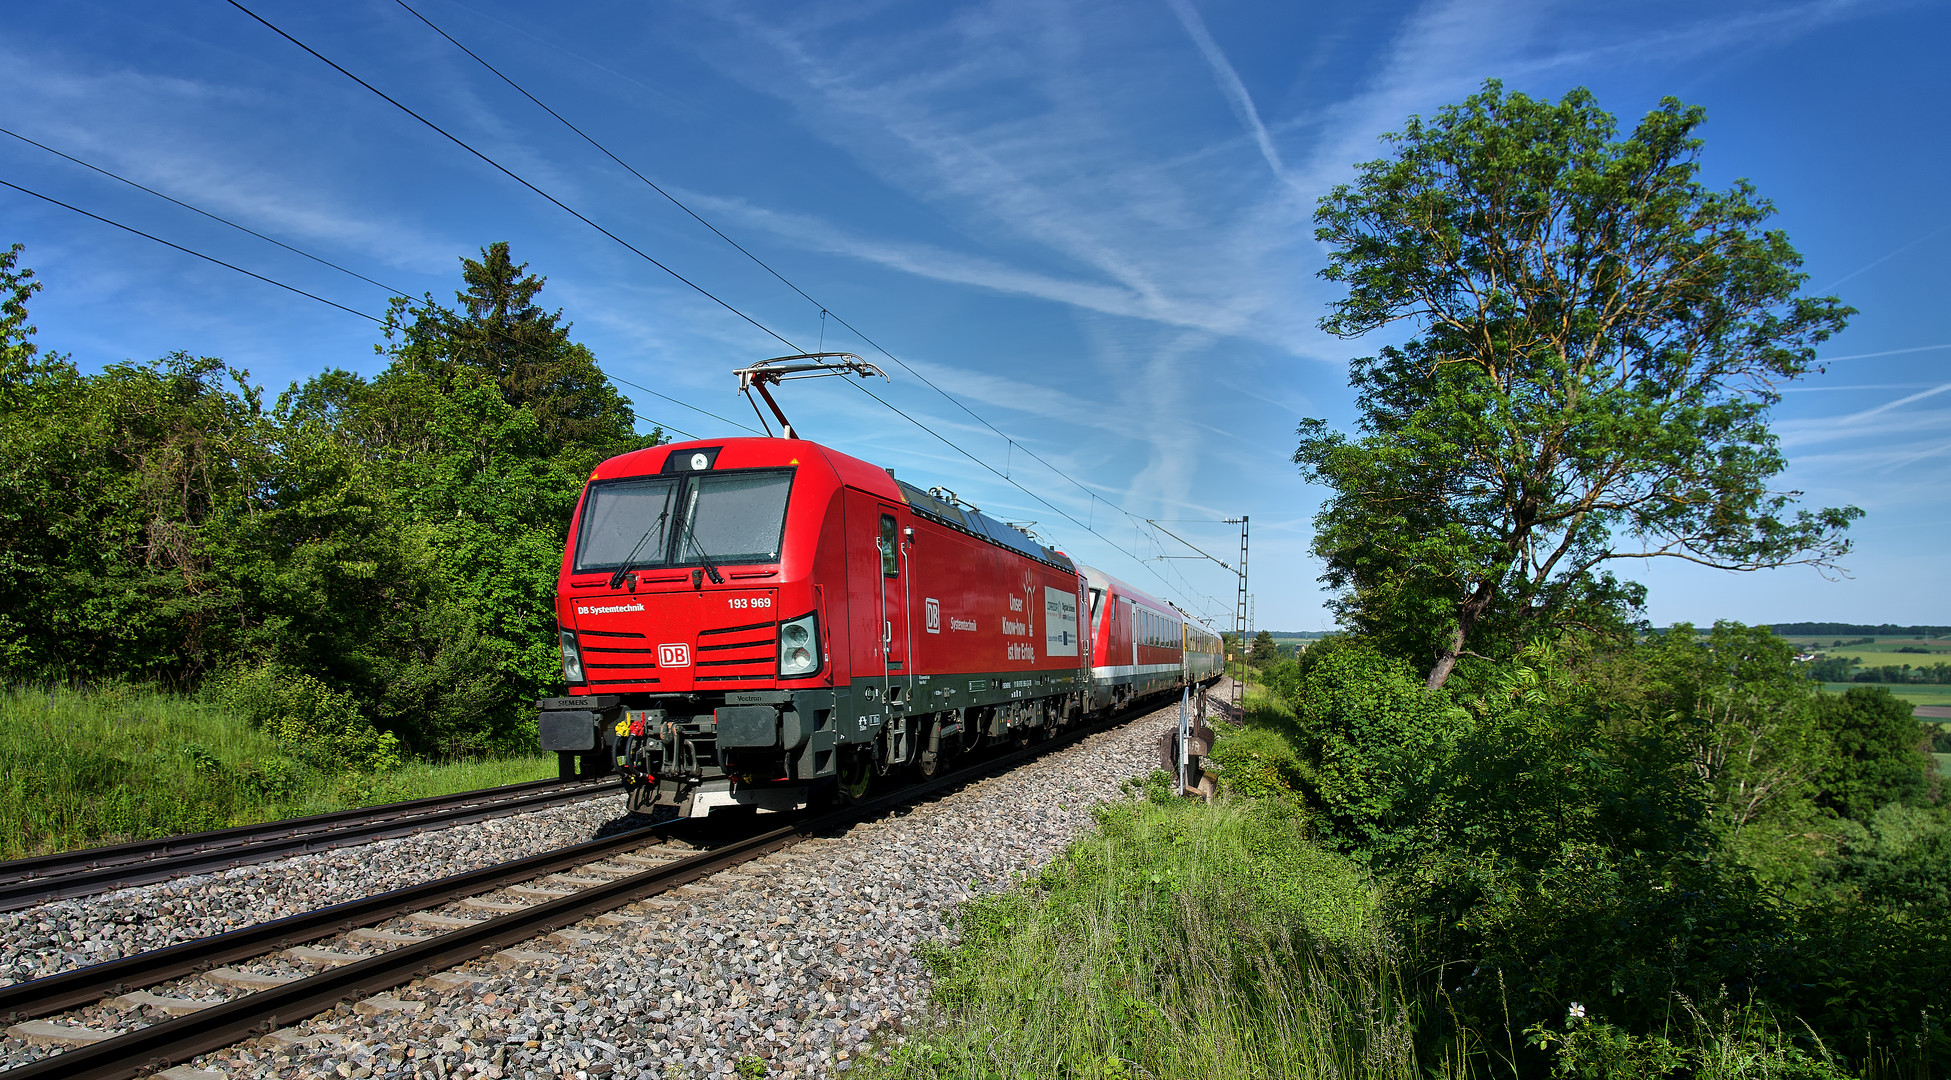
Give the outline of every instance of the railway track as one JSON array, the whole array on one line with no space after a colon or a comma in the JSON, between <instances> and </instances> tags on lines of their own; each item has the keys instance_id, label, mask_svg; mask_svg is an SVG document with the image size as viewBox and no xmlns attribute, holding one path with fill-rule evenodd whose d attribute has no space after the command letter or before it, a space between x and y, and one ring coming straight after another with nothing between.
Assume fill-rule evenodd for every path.
<instances>
[{"instance_id":1,"label":"railway track","mask_svg":"<svg viewBox=\"0 0 1951 1080\"><path fill-rule=\"evenodd\" d=\"M54 900L91 895L188 875L210 872L514 814L615 793L621 789L614 780L570 781L550 779L234 828L0 862L0 912L18 910Z\"/></svg>"},{"instance_id":2,"label":"railway track","mask_svg":"<svg viewBox=\"0 0 1951 1080\"><path fill-rule=\"evenodd\" d=\"M314 1016L349 1000L366 998L551 932L667 891L807 839L1003 771L1145 714L1141 708L842 809L737 836L704 853L684 854L659 832L632 831L387 893L0 989L0 1017L19 1022L7 1034L35 1042L65 1044L73 1048L0 1073L8 1080L120 1080L156 1070ZM116 1036L37 1019L92 1006L165 1013L173 1016ZM224 1001L206 989L202 998L178 998L150 992L173 979L182 980L178 990L199 980L250 991ZM255 974L219 964L269 959L319 970L303 977ZM329 938L342 938L350 948L381 950L370 955L308 946ZM406 932L370 928L398 919ZM502 954L518 962L535 959L516 949Z\"/></svg>"}]
</instances>

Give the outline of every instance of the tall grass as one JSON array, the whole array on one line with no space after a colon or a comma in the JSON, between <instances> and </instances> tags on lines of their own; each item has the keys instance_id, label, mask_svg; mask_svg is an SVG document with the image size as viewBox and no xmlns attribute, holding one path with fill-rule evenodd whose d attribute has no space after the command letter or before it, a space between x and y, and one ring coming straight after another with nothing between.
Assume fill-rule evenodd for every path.
<instances>
[{"instance_id":1,"label":"tall grass","mask_svg":"<svg viewBox=\"0 0 1951 1080\"><path fill-rule=\"evenodd\" d=\"M884 1077L1063 1077L1068 1078L1419 1077L1403 957L1378 922L1376 891L1357 866L1308 844L1301 822L1283 802L1226 801L1210 806L1159 800L1119 805L1100 814L1100 828L1019 889L970 904L959 915L960 942L930 955L941 1019L866 1071Z\"/></svg>"},{"instance_id":2,"label":"tall grass","mask_svg":"<svg viewBox=\"0 0 1951 1080\"><path fill-rule=\"evenodd\" d=\"M16 689L0 692L0 855L6 858L232 826L542 778L555 773L554 755L437 764L412 762L380 774L335 773L309 766L270 736L215 703L138 687L108 686L81 691Z\"/></svg>"}]
</instances>

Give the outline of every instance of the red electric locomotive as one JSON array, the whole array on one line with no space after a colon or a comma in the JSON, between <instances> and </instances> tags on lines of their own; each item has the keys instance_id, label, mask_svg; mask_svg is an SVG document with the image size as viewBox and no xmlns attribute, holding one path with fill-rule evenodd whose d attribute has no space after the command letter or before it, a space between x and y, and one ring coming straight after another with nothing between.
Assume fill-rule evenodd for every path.
<instances>
[{"instance_id":1,"label":"red electric locomotive","mask_svg":"<svg viewBox=\"0 0 1951 1080\"><path fill-rule=\"evenodd\" d=\"M889 472L812 442L791 438L733 438L657 446L603 462L582 494L563 560L556 604L569 697L541 701L541 747L584 758L582 772L620 771L634 810L695 817L722 806L794 809L831 785L845 798L861 798L876 776L903 766L931 775L945 757L988 740L1019 738L1081 718L1093 705L1084 579L1068 556L954 501L900 482Z\"/></svg>"}]
</instances>

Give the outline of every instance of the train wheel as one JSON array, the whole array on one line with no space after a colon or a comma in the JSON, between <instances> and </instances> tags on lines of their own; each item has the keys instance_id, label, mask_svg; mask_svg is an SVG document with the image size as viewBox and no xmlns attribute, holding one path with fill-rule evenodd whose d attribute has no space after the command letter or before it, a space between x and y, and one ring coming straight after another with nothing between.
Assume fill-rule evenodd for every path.
<instances>
[{"instance_id":1,"label":"train wheel","mask_svg":"<svg viewBox=\"0 0 1951 1080\"><path fill-rule=\"evenodd\" d=\"M842 749L838 772L838 795L841 803L849 805L865 801L872 788L876 770L872 745L856 745Z\"/></svg>"}]
</instances>

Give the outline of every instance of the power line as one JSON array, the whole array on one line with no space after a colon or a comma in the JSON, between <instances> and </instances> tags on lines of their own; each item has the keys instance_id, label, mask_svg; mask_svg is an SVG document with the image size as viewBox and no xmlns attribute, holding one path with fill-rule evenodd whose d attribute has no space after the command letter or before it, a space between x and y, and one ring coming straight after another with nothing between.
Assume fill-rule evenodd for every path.
<instances>
[{"instance_id":1,"label":"power line","mask_svg":"<svg viewBox=\"0 0 1951 1080\"><path fill-rule=\"evenodd\" d=\"M387 325L387 321L266 276L94 213L5 180L0 180L0 184L26 194L193 256L382 325ZM399 295L403 293L299 249L263 235L133 182L124 180L131 185L190 210L232 226L287 250L340 270ZM748 431L754 430L670 396L605 372L607 378ZM661 428L695 439L696 435L633 410L636 416ZM42 145L51 152L119 180L123 178ZM41 146L1 127L2 132Z\"/></svg>"},{"instance_id":2,"label":"power line","mask_svg":"<svg viewBox=\"0 0 1951 1080\"><path fill-rule=\"evenodd\" d=\"M609 379L648 393L686 408L756 435L762 433L743 424L641 385L610 374ZM686 432L679 431L691 438L699 438Z\"/></svg>"},{"instance_id":3,"label":"power line","mask_svg":"<svg viewBox=\"0 0 1951 1080\"><path fill-rule=\"evenodd\" d=\"M404 291L377 281L357 272L258 232L238 223L175 198L105 169L48 146L11 130L0 127L0 132L13 137L78 165L167 201L178 206L241 231L291 252L381 288L396 296L405 295Z\"/></svg>"},{"instance_id":4,"label":"power line","mask_svg":"<svg viewBox=\"0 0 1951 1080\"><path fill-rule=\"evenodd\" d=\"M285 39L339 72L492 167L581 221L771 337L781 342L796 353L801 351L797 345L732 305L592 220L471 145L352 73L235 0L227 0L236 8Z\"/></svg>"},{"instance_id":5,"label":"power line","mask_svg":"<svg viewBox=\"0 0 1951 1080\"><path fill-rule=\"evenodd\" d=\"M384 326L385 320L287 284L164 239L5 180L0 180L0 184L82 215L251 277L263 282L314 300Z\"/></svg>"},{"instance_id":6,"label":"power line","mask_svg":"<svg viewBox=\"0 0 1951 1080\"><path fill-rule=\"evenodd\" d=\"M398 5L444 39L474 60L488 71L584 140L610 160L624 169L749 259L806 301L819 309L823 319L829 316L848 329L874 349L894 362L916 379L935 391L985 427L1004 439L1013 448L1021 446L1017 441L974 411L958 398L941 387L837 314L833 312L761 258L726 234L672 194L657 184L609 149L601 142L545 103L491 63L459 41L404 0L395 0ZM992 468L961 448L902 412L884 400L869 392L869 396L921 427L935 437L1024 492L1053 509L1058 509L1014 481L1009 470L998 473ZM1099 497L1086 485L1056 467L1026 446L1022 446L1026 454L1053 473L1061 477L1095 500ZM1057 510L1069 520L1109 543L1108 539L1089 525L1078 521L1067 513ZM1119 507L1115 508L1136 526L1140 519ZM1186 582L1181 574L1181 587L1196 595L1201 595ZM1113 546L1135 560L1145 564L1135 555L1114 544ZM1154 574L1169 588L1175 588L1153 569ZM237 0L230 0L235 5Z\"/></svg>"},{"instance_id":7,"label":"power line","mask_svg":"<svg viewBox=\"0 0 1951 1080\"><path fill-rule=\"evenodd\" d=\"M857 382L848 383L955 451L1079 527L1084 529L1150 572L1168 589L1177 589L1146 561L1075 517L963 448Z\"/></svg>"}]
</instances>

